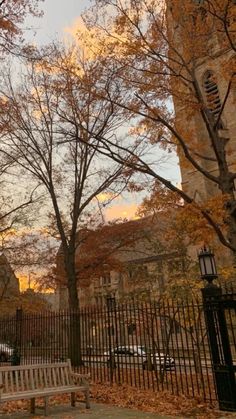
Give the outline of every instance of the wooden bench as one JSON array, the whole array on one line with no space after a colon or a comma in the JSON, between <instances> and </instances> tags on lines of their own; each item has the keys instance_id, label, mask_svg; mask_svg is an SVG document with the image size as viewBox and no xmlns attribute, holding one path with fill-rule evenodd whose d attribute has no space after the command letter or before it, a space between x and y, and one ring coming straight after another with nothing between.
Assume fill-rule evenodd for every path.
<instances>
[{"instance_id":1,"label":"wooden bench","mask_svg":"<svg viewBox=\"0 0 236 419\"><path fill-rule=\"evenodd\" d=\"M65 362L46 364L39 364L15 366L0 367L0 402L13 401L13 400L30 399L31 401L31 413L35 413L35 398L44 398L44 412L47 416L48 404L48 397L63 393L71 393L71 405L75 407L76 397L76 392L80 391L84 393L85 398L83 401L88 409L90 408L89 397L89 390L88 375L79 374L72 372L70 359Z\"/></svg>"}]
</instances>

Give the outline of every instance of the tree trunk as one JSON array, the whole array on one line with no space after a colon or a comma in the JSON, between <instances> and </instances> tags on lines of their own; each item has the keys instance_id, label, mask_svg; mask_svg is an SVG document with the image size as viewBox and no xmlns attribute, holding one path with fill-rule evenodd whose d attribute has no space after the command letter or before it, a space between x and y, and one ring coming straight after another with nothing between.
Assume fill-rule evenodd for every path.
<instances>
[{"instance_id":1,"label":"tree trunk","mask_svg":"<svg viewBox=\"0 0 236 419\"><path fill-rule=\"evenodd\" d=\"M234 200L230 200L232 201L228 201L227 205L227 209L229 214L227 221L228 227L228 239L230 243L230 245L235 249L232 253L234 265L236 262L236 201Z\"/></svg>"},{"instance_id":2,"label":"tree trunk","mask_svg":"<svg viewBox=\"0 0 236 419\"><path fill-rule=\"evenodd\" d=\"M65 270L67 278L67 283L69 299L69 308L70 312L69 321L68 334L69 352L69 356L71 360L72 366L78 366L83 365L81 350L81 341L82 343L81 334L81 326L78 295L76 275L75 268L75 256L74 252L69 252L68 250L65 260Z\"/></svg>"}]
</instances>

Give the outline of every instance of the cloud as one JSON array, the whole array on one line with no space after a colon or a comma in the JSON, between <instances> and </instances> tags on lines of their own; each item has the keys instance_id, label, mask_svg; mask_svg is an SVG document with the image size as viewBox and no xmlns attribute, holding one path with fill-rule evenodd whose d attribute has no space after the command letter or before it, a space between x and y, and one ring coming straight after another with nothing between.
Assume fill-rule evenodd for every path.
<instances>
[{"instance_id":1,"label":"cloud","mask_svg":"<svg viewBox=\"0 0 236 419\"><path fill-rule=\"evenodd\" d=\"M120 198L115 196L117 195L111 194L113 193L105 192L107 193L103 192L105 193L100 193L100 194L96 196L97 200L101 203L104 203L111 200L115 198L116 200Z\"/></svg>"},{"instance_id":2,"label":"cloud","mask_svg":"<svg viewBox=\"0 0 236 419\"><path fill-rule=\"evenodd\" d=\"M111 206L105 210L105 217L107 221L111 221L111 220L119 218L134 219L138 218L136 214L138 206L134 203L126 203L120 204L119 202L119 204Z\"/></svg>"},{"instance_id":3,"label":"cloud","mask_svg":"<svg viewBox=\"0 0 236 419\"><path fill-rule=\"evenodd\" d=\"M74 38L78 37L77 36L78 30L85 30L85 26L83 21L81 17L77 17L73 22L71 26L63 28L64 32L70 35Z\"/></svg>"}]
</instances>

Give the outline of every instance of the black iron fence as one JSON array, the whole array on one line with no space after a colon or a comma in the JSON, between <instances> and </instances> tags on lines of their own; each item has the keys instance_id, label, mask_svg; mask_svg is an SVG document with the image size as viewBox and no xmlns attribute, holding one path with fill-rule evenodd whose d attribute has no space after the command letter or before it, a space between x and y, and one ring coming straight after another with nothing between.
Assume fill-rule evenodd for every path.
<instances>
[{"instance_id":1,"label":"black iron fence","mask_svg":"<svg viewBox=\"0 0 236 419\"><path fill-rule=\"evenodd\" d=\"M78 371L90 373L94 382L126 383L141 388L150 388L155 391L168 389L175 394L185 394L189 396L200 396L207 401L217 401L215 382L202 302L198 301L188 303L168 301L149 302L135 301L119 304L112 300L105 306L87 307L77 311L44 312L39 314L26 314L19 309L14 317L0 319L0 362L5 363L32 363L51 362L71 358L74 368ZM236 362L235 344L236 340L236 314L232 310L226 313L234 366Z\"/></svg>"}]
</instances>

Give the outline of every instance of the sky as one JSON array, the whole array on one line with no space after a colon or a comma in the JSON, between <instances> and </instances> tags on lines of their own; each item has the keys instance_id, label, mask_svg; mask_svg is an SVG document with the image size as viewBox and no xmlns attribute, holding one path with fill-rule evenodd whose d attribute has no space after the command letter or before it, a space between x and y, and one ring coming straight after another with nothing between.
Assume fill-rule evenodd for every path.
<instances>
[{"instance_id":1,"label":"sky","mask_svg":"<svg viewBox=\"0 0 236 419\"><path fill-rule=\"evenodd\" d=\"M38 19L32 18L26 22L27 26L34 28L34 31L28 31L25 33L27 41L39 44L46 44L54 40L59 40L68 36L68 28L74 28L78 19L82 12L92 4L92 0L45 0L42 4L43 13L44 13L43 17ZM113 202L112 206L106 211L106 219L109 220L116 218L134 218L136 213L137 207L143 198L143 195L132 194L127 197L119 198L117 202ZM166 161L163 167L163 173L159 173L166 175L167 170L169 173L169 179L178 185L180 181L180 177L177 160L176 158L171 158L168 155L168 164Z\"/></svg>"},{"instance_id":2,"label":"sky","mask_svg":"<svg viewBox=\"0 0 236 419\"><path fill-rule=\"evenodd\" d=\"M39 19L28 19L27 25L34 28L36 32L36 36L34 38L35 41L39 43L47 43L53 40L58 39L64 36L64 29L73 25L74 21L80 16L83 11L91 5L90 0L44 0L41 6L44 13L43 17ZM32 38L32 32L26 36L28 38Z\"/></svg>"}]
</instances>

